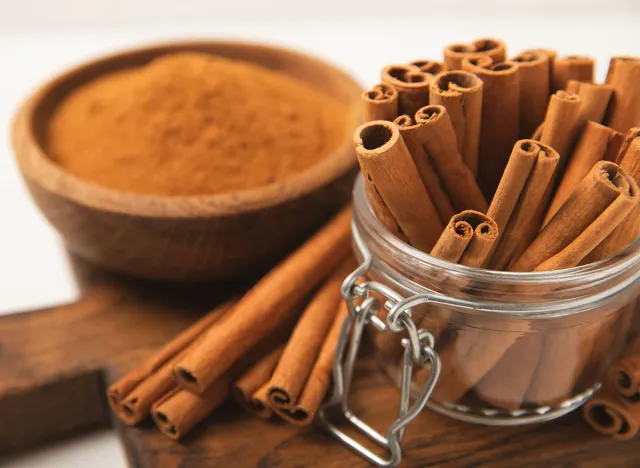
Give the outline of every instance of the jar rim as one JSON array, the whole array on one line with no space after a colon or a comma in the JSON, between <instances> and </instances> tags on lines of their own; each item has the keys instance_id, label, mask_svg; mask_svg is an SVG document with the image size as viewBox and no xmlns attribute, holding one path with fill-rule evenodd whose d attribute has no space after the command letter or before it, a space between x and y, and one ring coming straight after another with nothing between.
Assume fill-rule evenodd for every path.
<instances>
[{"instance_id":1,"label":"jar rim","mask_svg":"<svg viewBox=\"0 0 640 468\"><path fill-rule=\"evenodd\" d=\"M610 275L617 274L635 265L640 263L640 237L624 249L608 258L596 262L567 269L541 272L511 272L492 270L465 266L436 258L407 244L391 233L378 219L365 196L363 176L359 174L355 182L353 192L354 214L358 224L363 226L371 237L385 249L410 257L427 266L444 269L452 273L472 279L497 283L525 283L534 282L538 284L542 283L557 284L567 281L575 281L581 279L587 279L595 275Z\"/></svg>"}]
</instances>

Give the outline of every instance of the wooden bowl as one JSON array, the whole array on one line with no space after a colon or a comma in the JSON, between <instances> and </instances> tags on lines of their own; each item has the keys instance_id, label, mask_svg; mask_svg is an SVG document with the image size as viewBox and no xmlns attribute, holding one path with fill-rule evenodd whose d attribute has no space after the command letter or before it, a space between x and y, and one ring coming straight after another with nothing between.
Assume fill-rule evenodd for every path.
<instances>
[{"instance_id":1,"label":"wooden bowl","mask_svg":"<svg viewBox=\"0 0 640 468\"><path fill-rule=\"evenodd\" d=\"M67 247L71 252L104 268L144 278L179 280L205 280L229 278L262 272L307 237L349 200L356 167L349 131L342 146L307 170L290 179L249 190L219 195L174 197L148 196L122 192L95 185L66 173L47 156L45 141L47 123L56 107L71 91L96 77L118 70L142 65L163 54L187 51L208 53L253 62L298 78L333 96L348 107L354 129L360 119L359 106L360 86L344 72L318 59L293 51L261 45L226 42L187 42L161 45L127 51L95 60L70 70L47 83L30 98L18 112L13 129L13 145L19 166L31 194L39 208L62 236Z\"/></svg>"}]
</instances>

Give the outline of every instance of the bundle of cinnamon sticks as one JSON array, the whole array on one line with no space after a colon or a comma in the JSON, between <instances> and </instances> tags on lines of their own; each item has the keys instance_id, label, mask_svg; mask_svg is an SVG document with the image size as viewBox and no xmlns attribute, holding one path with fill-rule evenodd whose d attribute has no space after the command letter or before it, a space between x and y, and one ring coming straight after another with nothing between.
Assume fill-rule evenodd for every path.
<instances>
[{"instance_id":1,"label":"bundle of cinnamon sticks","mask_svg":"<svg viewBox=\"0 0 640 468\"><path fill-rule=\"evenodd\" d=\"M342 281L355 267L350 258L350 232L351 210L346 208L297 250L272 270L239 299L221 305L173 339L142 364L128 372L107 389L108 400L115 414L127 424L136 424L151 416L159 429L173 439L180 439L231 395L244 407L258 417L266 419L275 414L296 425L310 425L328 390L337 343L347 308L341 301L340 288Z\"/></svg>"},{"instance_id":2,"label":"bundle of cinnamon sticks","mask_svg":"<svg viewBox=\"0 0 640 468\"><path fill-rule=\"evenodd\" d=\"M423 60L382 68L380 83L362 95L365 123L355 131L354 142L370 207L389 231L412 246L441 259L477 268L521 272L560 270L599 261L622 251L640 235L640 58L613 57L605 84L594 83L594 60L579 56L559 58L553 50L530 49L508 59L504 41L482 38L470 44L455 44L445 48L443 62ZM575 324L546 333L540 324L499 320L494 323L452 324L451 311L431 306L422 312L420 327L430 329L438 340L443 370L433 398L453 404L469 394L495 408L509 410L544 405L557 405L576 394L584 382L595 383L618 338L626 333L629 312L626 307L589 325ZM397 347L378 344L379 351L396 357ZM566 356L560 365L557 356Z\"/></svg>"}]
</instances>

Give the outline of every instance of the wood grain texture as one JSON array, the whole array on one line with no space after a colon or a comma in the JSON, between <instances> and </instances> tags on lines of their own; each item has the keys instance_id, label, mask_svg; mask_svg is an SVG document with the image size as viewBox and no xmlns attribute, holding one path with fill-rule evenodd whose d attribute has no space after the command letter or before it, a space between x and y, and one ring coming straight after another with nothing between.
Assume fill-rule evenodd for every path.
<instances>
[{"instance_id":1,"label":"wood grain texture","mask_svg":"<svg viewBox=\"0 0 640 468\"><path fill-rule=\"evenodd\" d=\"M212 287L178 286L170 288L142 282L121 282L117 280L93 277L84 298L73 304L0 318L0 455L27 449L49 440L58 439L111 424L104 395L104 387L152 352L154 348L185 327L222 298ZM640 440L621 443L595 433L582 420L578 412L551 423L525 427L492 428L461 423L426 410L408 429L404 447L405 467L448 466L500 467L601 466L631 467L640 464ZM149 423L131 428L115 421L115 427L124 444L130 465L137 468L180 467L366 467L365 462L320 430L299 428L279 422L265 422L243 413L235 403L229 402L217 410L181 442L176 442L161 434ZM396 416L398 392L379 369L372 356L365 354L356 367L353 406L356 413L383 431ZM233 288L227 285L220 290Z\"/></svg>"},{"instance_id":2,"label":"wood grain texture","mask_svg":"<svg viewBox=\"0 0 640 468\"><path fill-rule=\"evenodd\" d=\"M351 129L360 124L360 87L351 77L321 60L293 51L254 44L223 42L187 42L155 46L123 52L81 65L55 78L36 91L19 111L14 122L12 140L18 163L31 195L46 217L60 233L70 251L105 268L144 278L201 280L237 277L255 270L264 270L319 227L349 200L356 169L356 161L349 137ZM68 174L46 156L46 125L57 105L76 87L106 73L142 65L161 55L186 51L208 53L251 62L298 78L329 94L346 106L350 118L343 145L311 168L289 179L266 186L235 193L206 196L172 197L145 196L116 191L86 182Z\"/></svg>"}]
</instances>

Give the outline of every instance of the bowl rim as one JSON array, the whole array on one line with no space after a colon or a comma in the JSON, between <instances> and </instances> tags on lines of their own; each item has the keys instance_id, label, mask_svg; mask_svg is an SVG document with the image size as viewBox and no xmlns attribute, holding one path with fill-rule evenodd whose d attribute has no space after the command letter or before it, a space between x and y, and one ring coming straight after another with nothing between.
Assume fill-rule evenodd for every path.
<instances>
[{"instance_id":1,"label":"bowl rim","mask_svg":"<svg viewBox=\"0 0 640 468\"><path fill-rule=\"evenodd\" d=\"M12 128L12 148L22 175L45 190L70 200L77 204L104 211L137 216L160 218L202 218L223 215L233 215L255 211L275 206L311 193L347 174L356 164L350 137L334 150L312 166L288 179L240 191L209 195L169 196L137 194L104 187L68 173L48 157L46 152L36 138L33 124L35 110L51 91L83 70L106 62L119 60L142 53L156 53L158 56L191 48L218 46L246 48L283 55L313 63L326 68L343 81L353 86L355 95L362 92L362 85L343 70L324 60L293 49L247 41L205 40L190 40L155 43L126 49L81 62L48 80L33 92L19 108L14 118ZM353 129L357 126L361 116L355 104L348 107L348 112L353 115Z\"/></svg>"}]
</instances>

